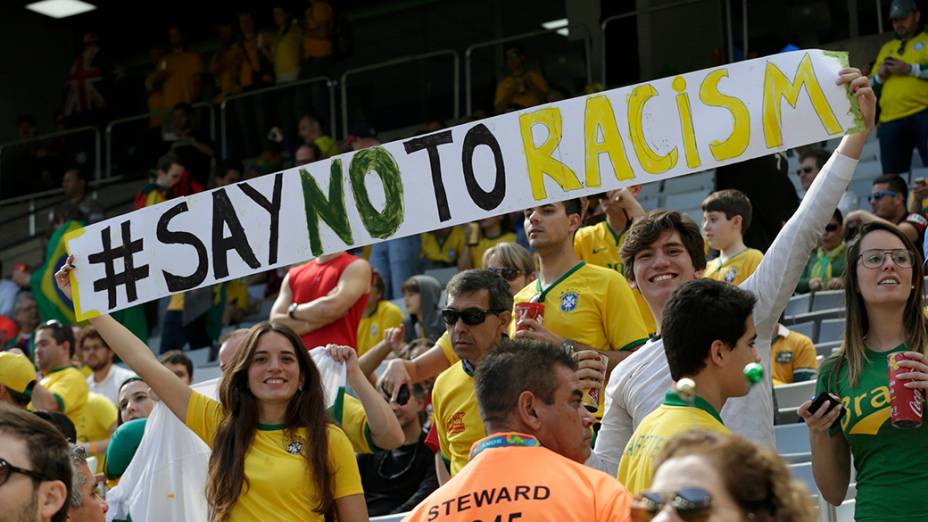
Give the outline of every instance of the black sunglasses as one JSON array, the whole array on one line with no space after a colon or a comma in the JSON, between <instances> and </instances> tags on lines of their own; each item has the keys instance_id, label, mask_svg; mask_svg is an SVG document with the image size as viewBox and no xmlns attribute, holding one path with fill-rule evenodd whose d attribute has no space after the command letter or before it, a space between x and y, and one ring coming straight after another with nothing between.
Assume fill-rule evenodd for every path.
<instances>
[{"instance_id":1,"label":"black sunglasses","mask_svg":"<svg viewBox=\"0 0 928 522\"><path fill-rule=\"evenodd\" d=\"M825 226L825 231L830 232L832 232L837 231L840 225L836 224L829 223L829 224Z\"/></svg>"},{"instance_id":2,"label":"black sunglasses","mask_svg":"<svg viewBox=\"0 0 928 522\"><path fill-rule=\"evenodd\" d=\"M5 484L13 473L19 473L30 477L37 481L42 481L47 480L45 476L35 471L24 469L13 465L4 459L0 458L0 486Z\"/></svg>"},{"instance_id":3,"label":"black sunglasses","mask_svg":"<svg viewBox=\"0 0 928 522\"><path fill-rule=\"evenodd\" d=\"M522 271L514 268L497 267L499 268L488 268L488 270L500 276L508 282L513 280L522 273Z\"/></svg>"},{"instance_id":4,"label":"black sunglasses","mask_svg":"<svg viewBox=\"0 0 928 522\"><path fill-rule=\"evenodd\" d=\"M440 311L443 320L448 327L454 326L457 322L459 318L467 325L474 326L484 323L488 314L497 315L504 310L485 310L474 307L459 310L448 307Z\"/></svg>"},{"instance_id":5,"label":"black sunglasses","mask_svg":"<svg viewBox=\"0 0 928 522\"><path fill-rule=\"evenodd\" d=\"M695 487L679 489L670 499L665 501L659 492L643 492L634 499L631 509L631 518L633 522L646 522L651 520L669 503L678 517L686 522L701 522L707 520L711 513L712 505L712 498L706 489Z\"/></svg>"}]
</instances>

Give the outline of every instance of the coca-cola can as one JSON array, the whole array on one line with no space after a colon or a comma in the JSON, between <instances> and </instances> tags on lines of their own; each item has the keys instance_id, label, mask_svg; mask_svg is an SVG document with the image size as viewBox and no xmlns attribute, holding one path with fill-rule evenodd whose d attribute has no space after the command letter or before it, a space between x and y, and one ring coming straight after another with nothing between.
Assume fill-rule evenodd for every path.
<instances>
[{"instance_id":1,"label":"coca-cola can","mask_svg":"<svg viewBox=\"0 0 928 522\"><path fill-rule=\"evenodd\" d=\"M544 304L539 302L530 301L528 302L520 302L515 304L516 324L516 330L519 331L528 329L528 326L522 324L522 320L527 318L535 320L539 323L543 323L544 309Z\"/></svg>"},{"instance_id":2,"label":"coca-cola can","mask_svg":"<svg viewBox=\"0 0 928 522\"><path fill-rule=\"evenodd\" d=\"M891 353L888 359L888 372L891 408L891 422L893 427L901 429L912 429L920 427L923 421L924 391L917 388L909 388L904 385L913 379L899 379L896 375L910 373L914 369L898 365L903 360L915 360L912 356L906 353Z\"/></svg>"}]
</instances>

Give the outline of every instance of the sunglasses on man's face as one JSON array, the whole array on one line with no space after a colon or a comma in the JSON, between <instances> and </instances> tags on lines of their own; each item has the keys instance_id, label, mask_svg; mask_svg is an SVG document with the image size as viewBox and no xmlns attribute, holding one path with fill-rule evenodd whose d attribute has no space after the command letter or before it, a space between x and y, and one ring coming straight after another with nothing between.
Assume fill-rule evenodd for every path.
<instances>
[{"instance_id":1,"label":"sunglasses on man's face","mask_svg":"<svg viewBox=\"0 0 928 522\"><path fill-rule=\"evenodd\" d=\"M829 223L829 224L825 226L825 231L828 232L833 232L837 230L840 226L839 224L831 223Z\"/></svg>"},{"instance_id":2,"label":"sunglasses on man's face","mask_svg":"<svg viewBox=\"0 0 928 522\"><path fill-rule=\"evenodd\" d=\"M868 197L870 203L878 201L884 197L884 196L888 196L893 197L900 193L893 191L885 190L871 193Z\"/></svg>"},{"instance_id":3,"label":"sunglasses on man's face","mask_svg":"<svg viewBox=\"0 0 928 522\"><path fill-rule=\"evenodd\" d=\"M9 479L13 473L19 473L30 477L37 481L41 481L46 480L44 476L38 472L14 466L4 459L0 458L0 486L3 486Z\"/></svg>"},{"instance_id":4,"label":"sunglasses on man's face","mask_svg":"<svg viewBox=\"0 0 928 522\"><path fill-rule=\"evenodd\" d=\"M712 497L705 489L696 487L682 488L665 501L659 492L643 492L634 499L631 509L631 521L636 522L649 522L669 504L679 518L687 522L702 522L708 519L712 509Z\"/></svg>"},{"instance_id":5,"label":"sunglasses on man's face","mask_svg":"<svg viewBox=\"0 0 928 522\"><path fill-rule=\"evenodd\" d=\"M451 327L455 325L459 318L467 325L472 326L476 326L484 323L488 314L498 315L503 310L485 310L474 307L459 310L448 307L440 311L446 326Z\"/></svg>"},{"instance_id":6,"label":"sunglasses on man's face","mask_svg":"<svg viewBox=\"0 0 928 522\"><path fill-rule=\"evenodd\" d=\"M508 282L510 282L520 275L522 271L514 268L502 267L498 267L494 268L488 268L488 270L500 276Z\"/></svg>"}]
</instances>

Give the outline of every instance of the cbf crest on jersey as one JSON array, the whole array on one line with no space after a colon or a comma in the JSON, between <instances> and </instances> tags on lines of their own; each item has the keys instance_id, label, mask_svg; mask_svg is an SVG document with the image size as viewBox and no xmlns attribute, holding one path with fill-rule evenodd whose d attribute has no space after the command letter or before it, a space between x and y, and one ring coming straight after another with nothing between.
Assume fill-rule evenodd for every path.
<instances>
[{"instance_id":1,"label":"cbf crest on jersey","mask_svg":"<svg viewBox=\"0 0 928 522\"><path fill-rule=\"evenodd\" d=\"M725 282L730 283L730 284L734 282L737 276L737 271L734 267L730 267L726 272L724 276L724 278Z\"/></svg>"},{"instance_id":2,"label":"cbf crest on jersey","mask_svg":"<svg viewBox=\"0 0 928 522\"><path fill-rule=\"evenodd\" d=\"M573 291L568 291L561 296L560 303L560 308L563 312L568 313L573 311L577 307L578 303L579 297L577 293Z\"/></svg>"}]
</instances>

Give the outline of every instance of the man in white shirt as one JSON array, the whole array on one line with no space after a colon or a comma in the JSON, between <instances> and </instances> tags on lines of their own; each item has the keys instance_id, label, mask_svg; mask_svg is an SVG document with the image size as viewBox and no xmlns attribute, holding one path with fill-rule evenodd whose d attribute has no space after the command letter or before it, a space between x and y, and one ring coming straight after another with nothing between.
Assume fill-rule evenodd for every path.
<instances>
[{"instance_id":1,"label":"man in white shirt","mask_svg":"<svg viewBox=\"0 0 928 522\"><path fill-rule=\"evenodd\" d=\"M114 353L95 329L90 326L82 330L79 342L79 352L82 362L90 368L93 373L87 377L87 383L90 392L96 393L107 397L115 406L118 402L118 392L122 384L128 379L135 376L134 372L113 364Z\"/></svg>"},{"instance_id":2,"label":"man in white shirt","mask_svg":"<svg viewBox=\"0 0 928 522\"><path fill-rule=\"evenodd\" d=\"M703 246L697 225L677 211L659 211L637 221L628 232L621 251L627 280L636 285L648 303L658 326L658 335L612 371L605 394L605 411L593 453L586 464L615 476L623 450L634 430L645 416L659 406L665 393L673 384L659 334L665 305L675 290L687 281L700 277L705 265ZM816 244L851 179L867 137L874 125L875 99L868 82L856 69L845 69L839 77L857 95L866 126L865 132L845 136L831 158L824 166L795 213L781 230L753 275L739 286L758 297L752 316L758 336L755 344L768 377L771 367L770 360L771 332L796 286L812 249ZM772 386L759 384L747 396L729 400L721 413L724 422L731 430L768 447L774 447Z\"/></svg>"}]
</instances>

